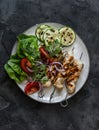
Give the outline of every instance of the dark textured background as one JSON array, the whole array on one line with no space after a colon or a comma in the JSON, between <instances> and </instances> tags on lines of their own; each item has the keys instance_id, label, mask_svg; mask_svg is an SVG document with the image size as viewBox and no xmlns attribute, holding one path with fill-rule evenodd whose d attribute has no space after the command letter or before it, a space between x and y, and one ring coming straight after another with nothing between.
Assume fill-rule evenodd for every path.
<instances>
[{"instance_id":1,"label":"dark textured background","mask_svg":"<svg viewBox=\"0 0 99 130\"><path fill-rule=\"evenodd\" d=\"M99 71L99 0L0 0L0 130L99 130ZM78 34L82 39L86 45L88 49L90 56L91 62L90 73L88 79L86 83L79 93L74 96L73 98L69 99L69 104L67 108L61 108L59 104L52 105L44 104L39 103L30 99L22 93L15 83L15 82L10 79L4 70L3 66L6 62L10 56L11 50L16 40L16 36L35 24L42 22L47 22L45 21L52 22L56 22L68 25L72 27Z\"/></svg>"}]
</instances>

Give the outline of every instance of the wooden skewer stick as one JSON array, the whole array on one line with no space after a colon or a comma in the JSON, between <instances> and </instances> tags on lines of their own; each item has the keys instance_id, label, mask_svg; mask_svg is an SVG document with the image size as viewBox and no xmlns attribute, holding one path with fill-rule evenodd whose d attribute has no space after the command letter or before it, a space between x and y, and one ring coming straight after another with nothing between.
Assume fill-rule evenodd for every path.
<instances>
[{"instance_id":1,"label":"wooden skewer stick","mask_svg":"<svg viewBox=\"0 0 99 130\"><path fill-rule=\"evenodd\" d=\"M44 93L42 92L44 92L43 88L38 92L38 96L39 98L43 98L44 97Z\"/></svg>"},{"instance_id":2,"label":"wooden skewer stick","mask_svg":"<svg viewBox=\"0 0 99 130\"><path fill-rule=\"evenodd\" d=\"M82 56L83 56L83 52L82 52L79 59L81 60Z\"/></svg>"},{"instance_id":3,"label":"wooden skewer stick","mask_svg":"<svg viewBox=\"0 0 99 130\"><path fill-rule=\"evenodd\" d=\"M50 96L49 102L51 102L52 99L54 95L56 88L55 86Z\"/></svg>"}]
</instances>

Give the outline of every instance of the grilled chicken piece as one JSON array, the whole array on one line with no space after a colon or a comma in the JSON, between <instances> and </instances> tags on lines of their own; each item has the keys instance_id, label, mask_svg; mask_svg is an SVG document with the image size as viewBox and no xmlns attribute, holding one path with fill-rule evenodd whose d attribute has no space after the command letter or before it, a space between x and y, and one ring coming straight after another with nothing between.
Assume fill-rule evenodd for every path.
<instances>
[{"instance_id":1,"label":"grilled chicken piece","mask_svg":"<svg viewBox=\"0 0 99 130\"><path fill-rule=\"evenodd\" d=\"M55 65L51 65L53 66L51 68L47 68L47 75L50 79L52 83L53 83L56 88L62 89L63 87L63 83L65 79L64 78L61 74L62 73L57 72L56 67L55 69Z\"/></svg>"},{"instance_id":2,"label":"grilled chicken piece","mask_svg":"<svg viewBox=\"0 0 99 130\"><path fill-rule=\"evenodd\" d=\"M67 76L68 78L66 80L66 84L67 90L69 94L73 94L75 91L76 86L75 85L78 80L79 77L82 69L83 67L83 65L81 61L76 59L75 59L72 65L70 70L71 70L69 75Z\"/></svg>"},{"instance_id":3,"label":"grilled chicken piece","mask_svg":"<svg viewBox=\"0 0 99 130\"><path fill-rule=\"evenodd\" d=\"M46 69L47 75L52 82L52 84L55 80L55 78L58 72L56 70L55 65L50 66L52 67L47 67L47 71Z\"/></svg>"},{"instance_id":4,"label":"grilled chicken piece","mask_svg":"<svg viewBox=\"0 0 99 130\"><path fill-rule=\"evenodd\" d=\"M63 54L65 58L63 59L67 61L72 61L74 58L74 51L70 50L68 51L67 51Z\"/></svg>"},{"instance_id":5,"label":"grilled chicken piece","mask_svg":"<svg viewBox=\"0 0 99 130\"><path fill-rule=\"evenodd\" d=\"M46 88L51 86L52 85L51 80L48 80L47 82L43 84L43 87L47 87Z\"/></svg>"},{"instance_id":6,"label":"grilled chicken piece","mask_svg":"<svg viewBox=\"0 0 99 130\"><path fill-rule=\"evenodd\" d=\"M63 68L65 69L65 73L62 74L65 75L65 76L69 74L67 73L70 73L69 67L73 62L74 60L73 51L70 51L66 52L66 55L63 61Z\"/></svg>"},{"instance_id":7,"label":"grilled chicken piece","mask_svg":"<svg viewBox=\"0 0 99 130\"><path fill-rule=\"evenodd\" d=\"M69 65L73 62L74 58L73 53L70 51L69 51L63 61L63 64L64 72L59 72L56 77L56 79L54 83L54 86L59 89L62 89L64 87L63 84L64 82L67 78L68 73L70 73L69 69Z\"/></svg>"},{"instance_id":8,"label":"grilled chicken piece","mask_svg":"<svg viewBox=\"0 0 99 130\"><path fill-rule=\"evenodd\" d=\"M81 61L76 59L74 59L74 56L73 51L70 51L66 52L66 53L65 57L62 62L64 70L64 72L57 72L56 68L55 70L55 65L51 66L53 67L49 69L48 67L47 70L47 74L51 81L54 85L55 87L61 90L64 86L63 85L65 80L66 82L66 84L67 90L69 94L73 94L75 91L76 85L75 85L80 75L81 71L83 67L83 65ZM51 74L50 72L51 70Z\"/></svg>"},{"instance_id":9,"label":"grilled chicken piece","mask_svg":"<svg viewBox=\"0 0 99 130\"><path fill-rule=\"evenodd\" d=\"M63 89L64 85L63 87L63 84L65 80L65 78L60 74L62 73L58 73L58 74L54 83L54 86L59 89Z\"/></svg>"},{"instance_id":10,"label":"grilled chicken piece","mask_svg":"<svg viewBox=\"0 0 99 130\"><path fill-rule=\"evenodd\" d=\"M74 82L69 82L71 83L66 84L67 90L68 95L69 94L73 94L75 91L76 87Z\"/></svg>"}]
</instances>

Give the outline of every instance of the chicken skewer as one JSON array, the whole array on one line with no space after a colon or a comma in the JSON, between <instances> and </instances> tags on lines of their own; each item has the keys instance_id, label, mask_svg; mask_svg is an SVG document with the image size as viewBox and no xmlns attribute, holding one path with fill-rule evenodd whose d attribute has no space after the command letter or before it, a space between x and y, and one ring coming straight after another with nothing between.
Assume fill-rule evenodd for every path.
<instances>
[{"instance_id":1,"label":"chicken skewer","mask_svg":"<svg viewBox=\"0 0 99 130\"><path fill-rule=\"evenodd\" d=\"M52 98L56 89L56 88L61 89L64 87L63 84L64 80L65 82L66 76L64 76L60 73L58 73L56 79L55 77L56 82L55 80L54 85L55 88L52 92L50 98L50 102ZM69 54L70 52L69 56L66 57L67 64L68 66L73 62L74 58L73 54L74 48L73 46L72 53L70 51ZM65 71L64 73L66 73ZM64 59L65 59L65 58L64 57ZM53 79L54 79L54 78L53 77Z\"/></svg>"},{"instance_id":2,"label":"chicken skewer","mask_svg":"<svg viewBox=\"0 0 99 130\"><path fill-rule=\"evenodd\" d=\"M50 80L50 83L51 81L53 83L54 87L54 89L51 94L50 97L49 101L51 102L52 99L55 92L56 87L57 88L61 90L64 87L63 84L66 79L66 86L68 93L69 94L73 94L75 91L75 85L80 75L81 69L82 71L82 66L83 66L81 61L76 59L74 59L74 55L73 54L74 50L74 46L72 50L72 51L65 52L64 54L65 58L64 57L62 65L63 67L61 70L63 71L58 72L56 71L57 67L56 69L57 66L56 65L52 65L51 68L47 68L47 73ZM51 83L49 85L49 80L48 82L47 80L48 83L45 84L45 87L47 87L51 86ZM80 59L81 59L82 55L81 53ZM51 70L51 74L50 72ZM64 71L63 69L64 68Z\"/></svg>"},{"instance_id":3,"label":"chicken skewer","mask_svg":"<svg viewBox=\"0 0 99 130\"><path fill-rule=\"evenodd\" d=\"M64 57L63 64L64 72L59 72L57 75L56 80L54 84L56 88L61 89L65 86L63 86L64 81L68 78L68 75L70 72L69 66L73 63L74 60L73 51L68 51L65 58Z\"/></svg>"},{"instance_id":4,"label":"chicken skewer","mask_svg":"<svg viewBox=\"0 0 99 130\"><path fill-rule=\"evenodd\" d=\"M70 83L70 85L67 84L66 86L67 88L67 93L64 101L59 104L63 107L66 107L68 104L67 98L69 94L70 94L74 93L75 89L75 85L79 77L81 71L83 67L83 65L80 60L81 60L83 53L82 51L80 58L81 59L77 61L81 62L78 64L79 69L78 73L77 71L75 75L75 72L74 75L72 75L67 79ZM74 62L74 64L77 64L78 63L75 59ZM70 82L71 79L72 82Z\"/></svg>"},{"instance_id":5,"label":"chicken skewer","mask_svg":"<svg viewBox=\"0 0 99 130\"><path fill-rule=\"evenodd\" d=\"M66 86L68 95L69 94L73 94L75 91L76 85L75 85L80 75L83 65L81 61L76 59L73 59L75 58L71 55L73 54L67 54L68 56L64 59L63 64L63 65L65 69L65 74L64 72L62 76L61 73L58 73L56 80L54 84L55 87L59 89L62 89L63 87L63 83L66 79ZM82 55L81 53L80 59L81 59ZM65 107L67 104L67 99L66 102ZM53 91L52 94L54 94ZM66 96L67 98L67 95Z\"/></svg>"},{"instance_id":6,"label":"chicken skewer","mask_svg":"<svg viewBox=\"0 0 99 130\"><path fill-rule=\"evenodd\" d=\"M73 94L75 91L76 86L75 88L76 85L75 85L78 80L79 77L82 69L83 67L83 65L81 61L76 59L75 59L73 63L72 69L71 67L70 70L71 71L67 79L66 78L66 82L67 90L69 94Z\"/></svg>"}]
</instances>

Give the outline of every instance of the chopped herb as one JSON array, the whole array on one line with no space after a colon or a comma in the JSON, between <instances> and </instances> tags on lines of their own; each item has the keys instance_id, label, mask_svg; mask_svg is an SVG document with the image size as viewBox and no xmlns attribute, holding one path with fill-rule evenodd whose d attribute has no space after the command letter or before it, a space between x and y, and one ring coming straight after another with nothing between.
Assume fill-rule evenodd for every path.
<instances>
[{"instance_id":1,"label":"chopped herb","mask_svg":"<svg viewBox=\"0 0 99 130\"><path fill-rule=\"evenodd\" d=\"M59 42L57 41L59 40L55 40L55 41L47 46L46 45L46 50L49 52L50 56L54 57L54 56L58 57L62 49L61 47L61 43Z\"/></svg>"},{"instance_id":2,"label":"chopped herb","mask_svg":"<svg viewBox=\"0 0 99 130\"><path fill-rule=\"evenodd\" d=\"M34 69L33 74L33 80L42 82L43 84L44 79L42 78L46 76L46 65L43 64L39 66L35 65L33 67L33 71Z\"/></svg>"}]
</instances>

